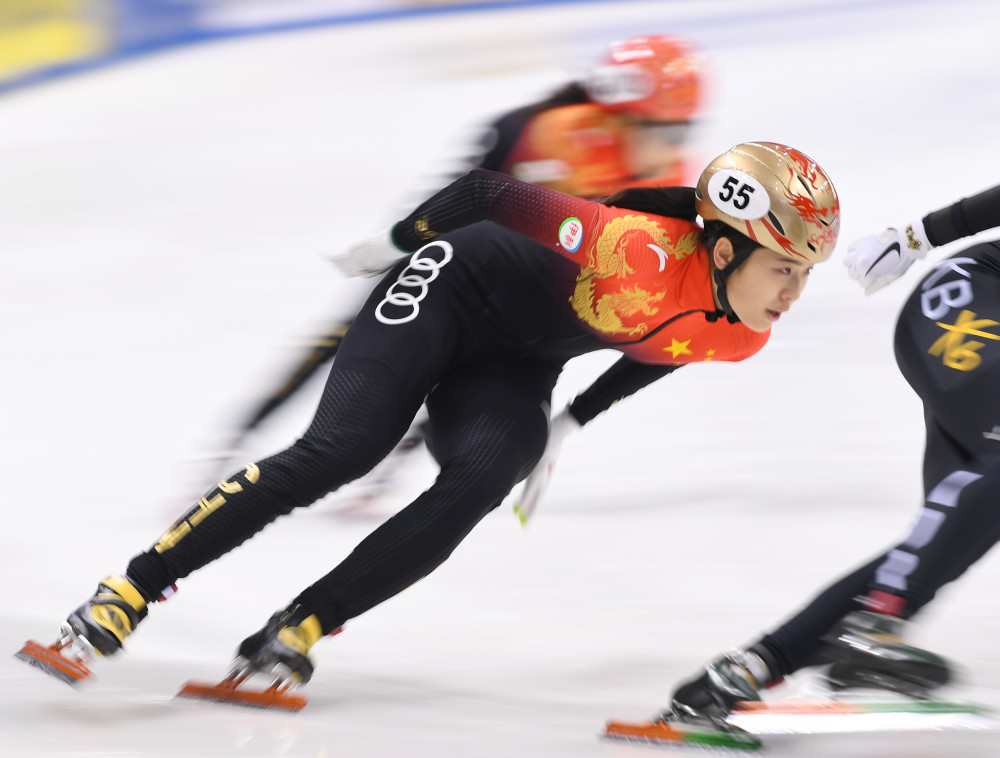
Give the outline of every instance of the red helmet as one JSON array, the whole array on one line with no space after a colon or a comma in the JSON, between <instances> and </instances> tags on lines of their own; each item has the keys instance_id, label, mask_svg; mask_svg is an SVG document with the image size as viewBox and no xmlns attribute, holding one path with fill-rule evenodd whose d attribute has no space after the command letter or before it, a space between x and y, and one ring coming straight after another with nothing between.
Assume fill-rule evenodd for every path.
<instances>
[{"instance_id":1,"label":"red helmet","mask_svg":"<svg viewBox=\"0 0 1000 758\"><path fill-rule=\"evenodd\" d=\"M591 100L613 110L656 121L686 121L698 111L701 98L704 57L689 41L681 37L656 35L634 37L613 44L602 61L588 72L583 84Z\"/></svg>"}]
</instances>

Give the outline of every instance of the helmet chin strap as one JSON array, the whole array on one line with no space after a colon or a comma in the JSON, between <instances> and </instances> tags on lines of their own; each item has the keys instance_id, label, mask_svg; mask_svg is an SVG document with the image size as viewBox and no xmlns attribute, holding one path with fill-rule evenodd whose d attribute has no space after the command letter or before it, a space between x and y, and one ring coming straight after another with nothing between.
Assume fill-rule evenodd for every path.
<instances>
[{"instance_id":1,"label":"helmet chin strap","mask_svg":"<svg viewBox=\"0 0 1000 758\"><path fill-rule=\"evenodd\" d=\"M722 311L717 311L716 319L724 314L730 323L737 323L741 321L729 302L726 285L728 279L734 271L748 259L752 251L734 252L734 256L724 269L713 269L713 278L716 285L716 293Z\"/></svg>"}]
</instances>

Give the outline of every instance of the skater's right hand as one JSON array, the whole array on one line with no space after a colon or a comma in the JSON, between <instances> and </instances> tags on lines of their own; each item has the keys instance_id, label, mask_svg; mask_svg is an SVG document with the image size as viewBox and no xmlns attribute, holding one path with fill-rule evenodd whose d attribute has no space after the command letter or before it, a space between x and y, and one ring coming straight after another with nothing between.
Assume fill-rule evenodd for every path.
<instances>
[{"instance_id":1,"label":"skater's right hand","mask_svg":"<svg viewBox=\"0 0 1000 758\"><path fill-rule=\"evenodd\" d=\"M384 272L401 258L407 257L410 253L400 250L392 241L390 229L385 229L377 234L353 245L345 251L328 253L326 257L343 273L349 277L372 277Z\"/></svg>"},{"instance_id":2,"label":"skater's right hand","mask_svg":"<svg viewBox=\"0 0 1000 758\"><path fill-rule=\"evenodd\" d=\"M844 260L849 276L863 286L869 295L903 275L916 259L923 259L931 247L921 222L917 221L899 229L889 228L877 234L868 235L851 243Z\"/></svg>"},{"instance_id":3,"label":"skater's right hand","mask_svg":"<svg viewBox=\"0 0 1000 758\"><path fill-rule=\"evenodd\" d=\"M554 417L550 424L549 434L545 450L535 467L526 479L521 494L514 500L514 512L524 526L530 519L547 489L563 442L568 435L580 428L580 424L566 408Z\"/></svg>"}]
</instances>

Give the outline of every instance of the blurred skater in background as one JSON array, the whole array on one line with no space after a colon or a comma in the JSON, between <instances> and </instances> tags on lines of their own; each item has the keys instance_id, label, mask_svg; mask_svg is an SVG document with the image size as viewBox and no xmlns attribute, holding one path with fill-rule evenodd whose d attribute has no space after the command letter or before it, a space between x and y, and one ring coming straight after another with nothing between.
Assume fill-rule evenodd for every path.
<instances>
[{"instance_id":1,"label":"blurred skater in background","mask_svg":"<svg viewBox=\"0 0 1000 758\"><path fill-rule=\"evenodd\" d=\"M579 197L596 199L630 186L673 186L694 183L698 174L692 174L692 132L705 103L706 76L704 55L689 41L677 36L654 35L634 37L613 44L579 81L568 84L540 102L518 108L495 119L482 133L478 150L465 169L482 168L508 174L520 180ZM213 472L209 482L197 482L199 492L241 463L250 436L332 360L361 302L346 304L324 332L308 341L307 349L284 377L207 458ZM628 395L664 374L644 366L632 367L626 358L612 376L614 387L609 390L603 382L594 386L554 425L553 450L547 455L545 471L549 472L561 438L621 398L623 381ZM420 426L426 416L423 412L392 454L366 479L364 488L337 512L354 512L388 491L407 453L422 445ZM538 476L518 504L520 517L525 520L534 509L549 478Z\"/></svg>"},{"instance_id":2,"label":"blurred skater in background","mask_svg":"<svg viewBox=\"0 0 1000 758\"><path fill-rule=\"evenodd\" d=\"M904 622L933 600L938 590L959 577L1000 539L1000 347L1000 243L975 243L934 264L906 301L898 318L894 339L896 360L901 373L923 402L926 432L923 474L925 501L909 534L888 551L824 589L797 615L747 648L727 651L675 692L666 720L720 725L737 701L760 700L760 691L805 667L826 665L820 676L833 691L871 687L924 700L953 677L952 668L943 658L904 641ZM918 221L861 238L850 245L845 261L851 275L869 294L901 276L916 259L924 258L931 249L1000 225L1000 185L933 212Z\"/></svg>"},{"instance_id":3,"label":"blurred skater in background","mask_svg":"<svg viewBox=\"0 0 1000 758\"><path fill-rule=\"evenodd\" d=\"M387 231L353 247L335 259L341 270L355 274L388 269L344 337L311 426L292 446L232 474L202 498L148 549L133 557L124 574L104 577L95 594L68 617L58 646L79 658L113 655L175 582L231 551L276 519L367 473L396 446L425 402L428 412L427 445L441 468L433 484L364 539L340 564L303 591L239 647L239 670L273 674L285 682L308 682L314 669L308 653L317 640L429 575L537 464L547 445L551 392L567 360L609 347L640 363L671 369L694 362L742 361L762 350L776 324L801 296L813 266L832 255L839 229L839 201L831 181L816 163L792 147L761 142L740 144L714 159L701 174L697 187L630 188L596 203L477 168L444 189ZM86 676L65 654L34 645L21 650L20 657L75 680ZM118 551L112 537L100 549ZM295 555L277 555L276 562L295 561Z\"/></svg>"}]
</instances>

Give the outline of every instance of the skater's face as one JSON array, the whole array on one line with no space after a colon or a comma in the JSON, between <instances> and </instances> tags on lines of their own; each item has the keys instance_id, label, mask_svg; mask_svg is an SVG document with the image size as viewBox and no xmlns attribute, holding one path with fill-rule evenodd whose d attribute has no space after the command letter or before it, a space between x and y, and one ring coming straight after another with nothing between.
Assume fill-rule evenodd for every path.
<instances>
[{"instance_id":1,"label":"skater's face","mask_svg":"<svg viewBox=\"0 0 1000 758\"><path fill-rule=\"evenodd\" d=\"M760 332L769 330L801 295L813 266L809 262L792 260L764 247L757 247L743 264L739 265L727 279L726 292L731 307L744 324L753 331ZM723 238L716 244L713 260L716 266L722 268L732 259L732 248L727 239Z\"/></svg>"}]
</instances>

